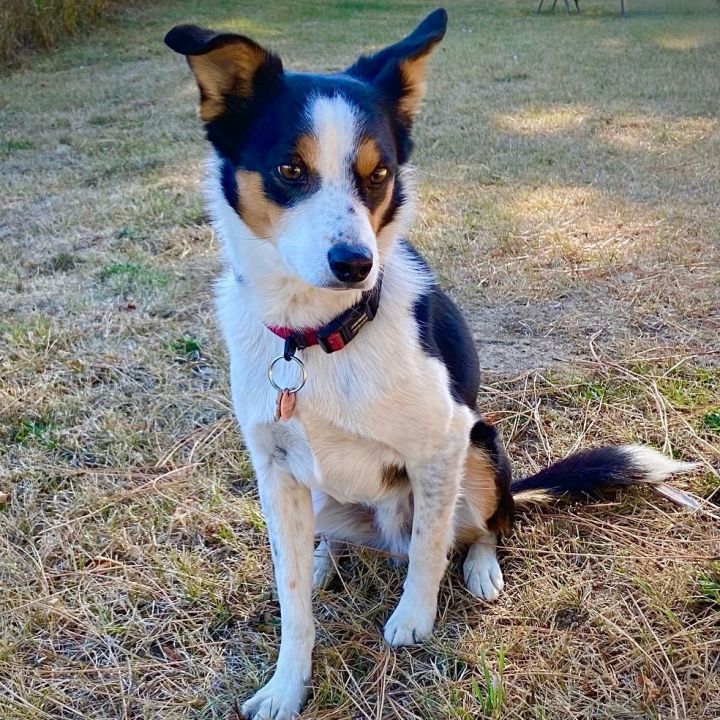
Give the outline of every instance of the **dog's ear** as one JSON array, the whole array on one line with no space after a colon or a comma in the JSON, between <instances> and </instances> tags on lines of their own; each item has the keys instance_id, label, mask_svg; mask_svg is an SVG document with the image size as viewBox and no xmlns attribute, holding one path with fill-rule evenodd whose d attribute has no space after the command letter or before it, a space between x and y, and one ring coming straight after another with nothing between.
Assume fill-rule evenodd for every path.
<instances>
[{"instance_id":1,"label":"dog's ear","mask_svg":"<svg viewBox=\"0 0 720 720\"><path fill-rule=\"evenodd\" d=\"M224 113L228 98L234 98L234 107L248 101L257 94L269 92L277 85L283 72L282 62L278 57L247 37L232 33L217 33L192 25L179 25L170 30L165 37L165 43L174 51L185 55L194 74L200 91L200 117L205 122L210 122Z\"/></svg>"},{"instance_id":2,"label":"dog's ear","mask_svg":"<svg viewBox=\"0 0 720 720\"><path fill-rule=\"evenodd\" d=\"M401 41L386 48L373 55L363 56L346 71L350 75L374 85L390 100L395 103L402 121L406 126L410 127L425 94L426 65L431 52L444 37L447 24L447 12L443 9L438 9L428 15L410 35Z\"/></svg>"}]
</instances>

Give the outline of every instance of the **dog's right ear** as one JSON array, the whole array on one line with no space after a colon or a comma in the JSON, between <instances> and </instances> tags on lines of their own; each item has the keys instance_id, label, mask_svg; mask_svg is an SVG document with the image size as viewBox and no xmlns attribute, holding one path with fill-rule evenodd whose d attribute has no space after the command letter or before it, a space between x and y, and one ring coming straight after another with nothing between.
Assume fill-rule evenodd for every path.
<instances>
[{"instance_id":1,"label":"dog's right ear","mask_svg":"<svg viewBox=\"0 0 720 720\"><path fill-rule=\"evenodd\" d=\"M200 91L200 106L199 113L202 120L207 123L215 119L224 113L228 99L232 97L235 108L259 94L272 91L278 84L283 72L281 59L247 37L232 33L217 33L192 25L179 25L170 30L165 37L165 43L174 51L185 55L194 74Z\"/></svg>"}]
</instances>

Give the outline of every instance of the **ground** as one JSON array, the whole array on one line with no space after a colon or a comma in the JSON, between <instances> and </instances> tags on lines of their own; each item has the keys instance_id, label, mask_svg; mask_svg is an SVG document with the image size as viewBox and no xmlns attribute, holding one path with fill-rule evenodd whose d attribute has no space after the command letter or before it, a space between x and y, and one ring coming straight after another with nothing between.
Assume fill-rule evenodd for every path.
<instances>
[{"instance_id":1,"label":"ground","mask_svg":"<svg viewBox=\"0 0 720 720\"><path fill-rule=\"evenodd\" d=\"M432 62L430 90L416 133L420 211L411 235L470 318L486 372L479 402L501 425L518 476L580 447L638 440L703 466L678 484L704 500L694 513L643 490L522 515L501 552L507 590L493 606L476 602L463 587L456 558L442 588L437 633L421 648L392 652L379 633L401 591L402 573L371 553L348 547L339 581L317 596L318 642L308 718L706 718L720 716L720 475L720 246L720 6L712 0L636 0L623 20L614 1L583 0L581 16L535 12L533 0L452 1L448 37ZM175 0L134 6L88 37L50 53L25 56L21 69L0 76L2 190L0 236L0 684L6 720L53 718L223 719L270 674L279 641L278 607L272 593L269 548L250 469L230 413L225 355L213 317L212 280L218 269L217 243L203 213L200 188L203 136L195 115L196 91L184 62L162 46L162 35L174 23L192 21L247 33L278 50L292 69L331 70L406 33L432 6L418 2L194 2Z\"/></svg>"}]
</instances>

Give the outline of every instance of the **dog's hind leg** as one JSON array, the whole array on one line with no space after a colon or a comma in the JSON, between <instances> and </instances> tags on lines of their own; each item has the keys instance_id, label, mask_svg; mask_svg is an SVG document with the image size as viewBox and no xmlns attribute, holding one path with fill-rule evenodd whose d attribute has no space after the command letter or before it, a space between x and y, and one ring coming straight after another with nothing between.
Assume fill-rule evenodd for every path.
<instances>
[{"instance_id":1,"label":"dog's hind leg","mask_svg":"<svg viewBox=\"0 0 720 720\"><path fill-rule=\"evenodd\" d=\"M463 495L456 514L456 546L468 549L463 567L464 578L469 592L478 598L490 601L497 599L503 587L502 573L496 558L497 534L487 529L487 518L493 514L496 503L495 485L493 475L472 476L469 484L467 473L463 481ZM474 496L469 494L468 484L471 485ZM480 482L481 477L486 477L487 482Z\"/></svg>"},{"instance_id":2,"label":"dog's hind leg","mask_svg":"<svg viewBox=\"0 0 720 720\"><path fill-rule=\"evenodd\" d=\"M341 503L321 491L312 490L315 530L315 534L320 538L313 555L313 589L325 587L335 575L337 567L337 560L343 541L367 547L381 548L381 538L373 519L373 514L366 506L352 503Z\"/></svg>"},{"instance_id":3,"label":"dog's hind leg","mask_svg":"<svg viewBox=\"0 0 720 720\"><path fill-rule=\"evenodd\" d=\"M463 566L463 573L468 591L477 598L492 601L497 599L504 586L503 576L496 556L497 536L493 533L488 532L469 547Z\"/></svg>"},{"instance_id":4,"label":"dog's hind leg","mask_svg":"<svg viewBox=\"0 0 720 720\"><path fill-rule=\"evenodd\" d=\"M339 543L333 540L321 537L315 549L313 556L313 575L312 584L313 590L321 589L326 587L334 577L336 572L336 563L339 547Z\"/></svg>"},{"instance_id":5,"label":"dog's hind leg","mask_svg":"<svg viewBox=\"0 0 720 720\"><path fill-rule=\"evenodd\" d=\"M336 571L336 560L338 552L338 543L321 533L319 540L313 554L313 571L312 586L314 590L326 587L333 578ZM325 493L313 488L311 493L314 517L315 533L318 534L318 519L326 506L335 502Z\"/></svg>"},{"instance_id":6,"label":"dog's hind leg","mask_svg":"<svg viewBox=\"0 0 720 720\"><path fill-rule=\"evenodd\" d=\"M406 491L382 500L377 503L374 508L374 523L377 527L380 537L382 549L389 553L389 562L396 567L404 565L407 561L413 519L412 514L412 503L408 485Z\"/></svg>"},{"instance_id":7,"label":"dog's hind leg","mask_svg":"<svg viewBox=\"0 0 720 720\"><path fill-rule=\"evenodd\" d=\"M379 532L374 523L372 510L366 505L351 503L341 503L328 495L322 494L321 502L317 501L318 493L313 490L313 506L315 514L315 534L326 541L345 541L355 544L375 548L381 547ZM328 545L323 550L330 549Z\"/></svg>"},{"instance_id":8,"label":"dog's hind leg","mask_svg":"<svg viewBox=\"0 0 720 720\"><path fill-rule=\"evenodd\" d=\"M476 597L487 600L496 600L503 588L503 576L496 557L497 533L509 529L512 519L513 504L509 489L511 479L509 463L496 428L478 419L471 432L471 444L468 451L462 485L462 498L456 517L456 544L469 547L463 567L463 573L468 590Z\"/></svg>"}]
</instances>

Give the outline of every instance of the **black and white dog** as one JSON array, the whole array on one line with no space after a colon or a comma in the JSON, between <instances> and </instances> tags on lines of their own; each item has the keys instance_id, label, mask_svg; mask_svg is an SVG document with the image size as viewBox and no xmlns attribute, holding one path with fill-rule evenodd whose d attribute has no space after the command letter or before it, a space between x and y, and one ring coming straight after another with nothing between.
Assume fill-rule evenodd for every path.
<instances>
[{"instance_id":1,"label":"black and white dog","mask_svg":"<svg viewBox=\"0 0 720 720\"><path fill-rule=\"evenodd\" d=\"M413 174L409 165L411 128L424 93L427 60L445 34L447 14L437 9L405 39L334 74L316 75L285 71L280 58L246 37L181 25L169 31L165 43L188 60L200 90L200 115L213 148L207 182L210 209L225 252L227 271L218 284L219 317L230 353L233 403L253 463L270 538L282 618L282 637L275 675L242 708L246 717L284 719L297 715L307 697L314 637L311 590L331 577L337 541L350 541L410 558L402 598L385 625L384 637L393 648L421 642L433 632L439 587L453 543L468 549L463 571L468 590L480 599L495 600L504 586L496 555L497 536L511 526L514 501L537 500L612 483L652 482L692 467L640 446L623 446L580 452L531 477L512 482L507 457L496 429L482 419L476 405L479 377L477 353L464 320L415 249L404 238L413 214Z\"/></svg>"}]
</instances>

